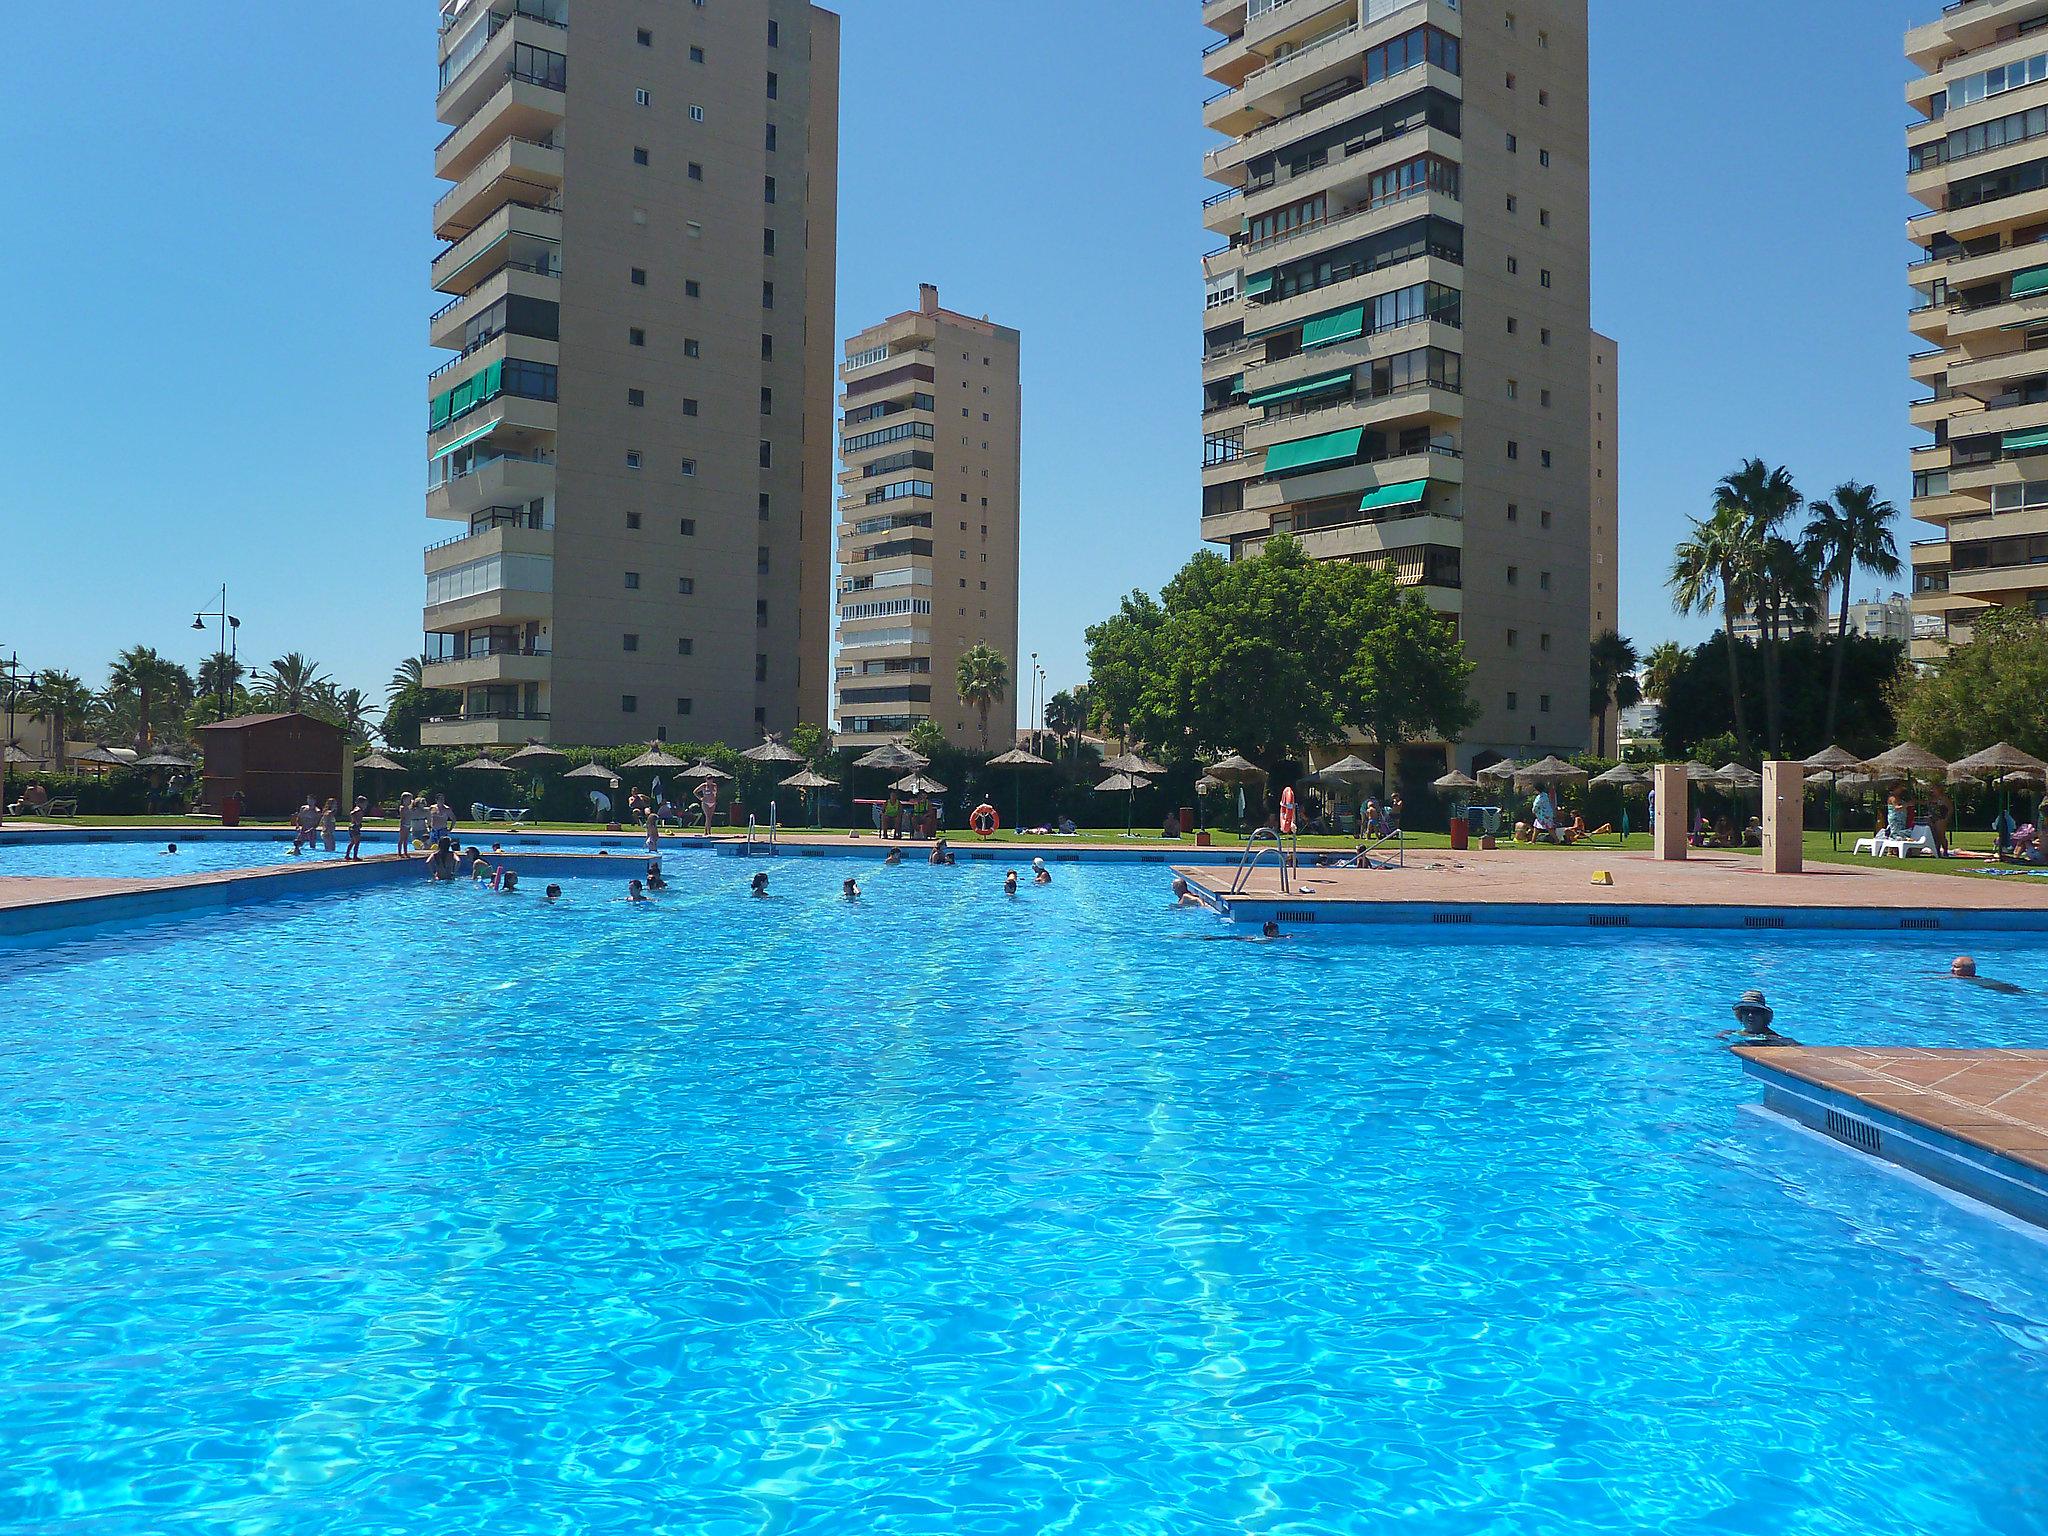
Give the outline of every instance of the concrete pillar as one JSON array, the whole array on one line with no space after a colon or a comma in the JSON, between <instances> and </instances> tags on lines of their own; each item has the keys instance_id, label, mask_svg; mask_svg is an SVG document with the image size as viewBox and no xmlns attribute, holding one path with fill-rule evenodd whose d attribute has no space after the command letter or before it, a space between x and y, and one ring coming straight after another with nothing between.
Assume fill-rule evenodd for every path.
<instances>
[{"instance_id":1,"label":"concrete pillar","mask_svg":"<svg viewBox=\"0 0 2048 1536\"><path fill-rule=\"evenodd\" d=\"M1683 765L1659 764L1653 768L1653 787L1655 798L1654 859L1661 862L1684 861L1687 857L1690 816L1690 784Z\"/></svg>"},{"instance_id":2,"label":"concrete pillar","mask_svg":"<svg viewBox=\"0 0 2048 1536\"><path fill-rule=\"evenodd\" d=\"M1801 763L1788 761L1771 761L1763 764L1762 805L1762 866L1766 873L1794 874L1803 872L1803 835L1804 769Z\"/></svg>"}]
</instances>

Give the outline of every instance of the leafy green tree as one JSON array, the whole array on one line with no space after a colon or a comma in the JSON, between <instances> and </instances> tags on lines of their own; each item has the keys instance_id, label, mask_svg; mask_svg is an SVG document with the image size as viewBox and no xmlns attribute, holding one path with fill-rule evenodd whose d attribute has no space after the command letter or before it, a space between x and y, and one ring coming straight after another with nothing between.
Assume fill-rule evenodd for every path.
<instances>
[{"instance_id":1,"label":"leafy green tree","mask_svg":"<svg viewBox=\"0 0 2048 1536\"><path fill-rule=\"evenodd\" d=\"M1995 607L1975 616L1971 637L1923 673L1900 669L1890 696L1900 735L1951 761L2004 740L2035 756L2048 756L2048 626L2021 607Z\"/></svg>"},{"instance_id":2,"label":"leafy green tree","mask_svg":"<svg viewBox=\"0 0 2048 1536\"><path fill-rule=\"evenodd\" d=\"M63 744L69 731L84 728L93 706L93 695L77 676L60 670L51 670L38 674L37 685L28 698L28 708L50 720L60 766L63 754Z\"/></svg>"},{"instance_id":3,"label":"leafy green tree","mask_svg":"<svg viewBox=\"0 0 2048 1536\"><path fill-rule=\"evenodd\" d=\"M1891 525L1898 515L1895 506L1880 497L1874 486L1851 481L1836 487L1830 498L1811 503L1804 539L1811 565L1840 593L1836 639L1846 641L1854 573L1861 567L1886 580L1896 578L1903 568ZM1835 645L1825 733L1832 739L1837 717L1846 644Z\"/></svg>"},{"instance_id":4,"label":"leafy green tree","mask_svg":"<svg viewBox=\"0 0 2048 1536\"><path fill-rule=\"evenodd\" d=\"M1352 731L1370 732L1392 751L1405 738L1424 733L1454 738L1474 717L1465 689L1471 672L1453 631L1414 595L1401 592L1388 572L1366 565L1312 562L1293 538L1279 534L1254 559L1231 562L1209 551L1197 555L1169 582L1157 603L1140 591L1123 600L1118 613L1087 630L1096 719L1171 763L1184 764L1204 753L1237 749L1275 771L1304 747L1339 740Z\"/></svg>"},{"instance_id":5,"label":"leafy green tree","mask_svg":"<svg viewBox=\"0 0 2048 1536\"><path fill-rule=\"evenodd\" d=\"M409 692L416 692L424 687L424 667L426 660L424 655L409 656L397 666L386 688L387 703Z\"/></svg>"},{"instance_id":6,"label":"leafy green tree","mask_svg":"<svg viewBox=\"0 0 2048 1536\"><path fill-rule=\"evenodd\" d=\"M1590 650L1590 707L1596 722L1595 751L1605 752L1607 716L1610 709L1626 709L1640 702L1643 695L1635 673L1640 661L1634 644L1611 628L1593 640Z\"/></svg>"},{"instance_id":7,"label":"leafy green tree","mask_svg":"<svg viewBox=\"0 0 2048 1536\"><path fill-rule=\"evenodd\" d=\"M906 735L905 744L910 750L934 762L949 747L943 729L933 720L926 718L917 721Z\"/></svg>"},{"instance_id":8,"label":"leafy green tree","mask_svg":"<svg viewBox=\"0 0 2048 1536\"><path fill-rule=\"evenodd\" d=\"M1669 756L1694 755L1698 743L1733 733L1733 712L1726 682L1725 634L1718 633L1688 655L1661 695L1661 739ZM1837 727L1840 744L1859 754L1874 754L1898 739L1887 692L1902 661L1903 649L1897 642L1848 636ZM1829 654L1838 641L1804 632L1784 640L1783 755L1804 758L1830 743L1825 724L1829 686ZM1752 664L1742 669L1748 691L1744 706L1753 713L1761 706L1762 670ZM1740 741L1714 765L1731 757L1754 764L1750 744ZM1747 642L1736 642L1748 656L1755 652Z\"/></svg>"},{"instance_id":9,"label":"leafy green tree","mask_svg":"<svg viewBox=\"0 0 2048 1536\"><path fill-rule=\"evenodd\" d=\"M199 702L211 701L216 713L211 718L215 720L225 718L230 712L233 699L240 689L245 673L243 665L230 652L215 652L202 661L195 676L195 690Z\"/></svg>"},{"instance_id":10,"label":"leafy green tree","mask_svg":"<svg viewBox=\"0 0 2048 1536\"><path fill-rule=\"evenodd\" d=\"M1007 696L1009 685L1009 663L1002 654L984 643L978 643L959 655L956 665L956 689L961 700L977 711L984 749L989 746L989 720L992 708Z\"/></svg>"},{"instance_id":11,"label":"leafy green tree","mask_svg":"<svg viewBox=\"0 0 2048 1536\"><path fill-rule=\"evenodd\" d=\"M790 733L787 744L790 750L800 755L811 770L825 776L831 776L835 751L829 733L822 727L814 723L800 722Z\"/></svg>"},{"instance_id":12,"label":"leafy green tree","mask_svg":"<svg viewBox=\"0 0 2048 1536\"><path fill-rule=\"evenodd\" d=\"M310 659L296 651L275 660L255 673L253 694L262 707L281 712L304 712L319 699L319 685L331 682Z\"/></svg>"}]
</instances>

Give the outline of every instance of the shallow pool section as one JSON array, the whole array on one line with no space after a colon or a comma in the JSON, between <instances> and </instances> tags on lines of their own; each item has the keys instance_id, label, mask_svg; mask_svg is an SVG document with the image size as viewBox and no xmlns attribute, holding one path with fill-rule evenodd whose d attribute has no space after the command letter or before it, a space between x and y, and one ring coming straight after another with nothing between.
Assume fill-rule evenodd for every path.
<instances>
[{"instance_id":1,"label":"shallow pool section","mask_svg":"<svg viewBox=\"0 0 2048 1536\"><path fill-rule=\"evenodd\" d=\"M314 845L293 856L290 834L272 831L227 833L206 828L189 833L79 832L27 840L0 837L0 877L149 878L279 866L340 857L348 836L341 828L333 852ZM520 837L501 831L480 830L457 833L458 845L515 854L522 851L642 853L640 838L565 835ZM363 851L366 857L397 852L395 829L366 829ZM177 853L167 851L175 840Z\"/></svg>"},{"instance_id":2,"label":"shallow pool section","mask_svg":"<svg viewBox=\"0 0 2048 1536\"><path fill-rule=\"evenodd\" d=\"M1472 937L1417 929L1247 943L1203 913L1168 906L1162 870L1081 864L1006 899L1001 867L697 858L654 904L625 906L617 880L570 879L565 902L416 883L112 933L9 955L0 983L0 1429L0 1529L45 1533L246 1532L1141 1533L2030 1533L2048 1527L2048 1246L1751 1109L1754 1090L1715 1039L1734 993L1765 987L1784 1031L1816 1043L2039 1044L2048 1003L1946 984L1939 938L1657 933ZM1976 936L1983 972L2026 980L2034 941Z\"/></svg>"}]
</instances>

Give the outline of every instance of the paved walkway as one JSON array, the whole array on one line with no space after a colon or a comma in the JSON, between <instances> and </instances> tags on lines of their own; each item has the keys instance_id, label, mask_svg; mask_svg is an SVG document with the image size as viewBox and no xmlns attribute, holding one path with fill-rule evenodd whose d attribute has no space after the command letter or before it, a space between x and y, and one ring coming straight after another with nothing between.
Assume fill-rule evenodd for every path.
<instances>
[{"instance_id":1,"label":"paved walkway","mask_svg":"<svg viewBox=\"0 0 2048 1536\"><path fill-rule=\"evenodd\" d=\"M1292 908L1326 903L1415 903L1438 905L1698 906L2048 912L2048 880L1974 878L1848 865L1810 865L1801 875L1766 875L1755 856L1705 853L1679 863L1659 863L1646 853L1549 848L1411 852L1402 868L1362 870L1304 868L1296 871L1294 889L1282 895L1277 867L1269 861L1253 873L1242 895L1260 902L1284 901ZM1228 895L1236 869L1193 867L1178 871L1214 894ZM1597 872L1612 874L1612 886L1593 883Z\"/></svg>"},{"instance_id":2,"label":"paved walkway","mask_svg":"<svg viewBox=\"0 0 2048 1536\"><path fill-rule=\"evenodd\" d=\"M1921 1048L1737 1048L1742 1058L1796 1079L1830 1089L2028 1167L2048 1172L2048 1050L1960 1050Z\"/></svg>"}]
</instances>

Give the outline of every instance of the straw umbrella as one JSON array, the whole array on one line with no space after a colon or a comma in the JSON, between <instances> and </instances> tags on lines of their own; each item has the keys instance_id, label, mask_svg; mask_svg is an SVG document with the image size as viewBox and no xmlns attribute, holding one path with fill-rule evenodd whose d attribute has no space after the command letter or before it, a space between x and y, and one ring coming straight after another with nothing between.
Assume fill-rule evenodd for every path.
<instances>
[{"instance_id":1,"label":"straw umbrella","mask_svg":"<svg viewBox=\"0 0 2048 1536\"><path fill-rule=\"evenodd\" d=\"M685 769L688 765L685 760L676 757L655 745L651 745L648 749L623 764L622 771L661 771Z\"/></svg>"},{"instance_id":2,"label":"straw umbrella","mask_svg":"<svg viewBox=\"0 0 2048 1536\"><path fill-rule=\"evenodd\" d=\"M591 779L603 781L609 785L614 785L619 782L618 771L599 763L591 762L570 771L563 776L567 779Z\"/></svg>"},{"instance_id":3,"label":"straw umbrella","mask_svg":"<svg viewBox=\"0 0 2048 1536\"><path fill-rule=\"evenodd\" d=\"M514 772L506 763L486 756L480 756L458 764L453 771L465 771L507 773Z\"/></svg>"},{"instance_id":4,"label":"straw umbrella","mask_svg":"<svg viewBox=\"0 0 2048 1536\"><path fill-rule=\"evenodd\" d=\"M814 827L818 824L815 808L814 791L836 786L836 781L818 774L807 767L801 771L779 781L780 786L795 788L804 794L807 809L813 810Z\"/></svg>"},{"instance_id":5,"label":"straw umbrella","mask_svg":"<svg viewBox=\"0 0 2048 1536\"><path fill-rule=\"evenodd\" d=\"M1628 796L1631 790L1647 788L1650 781L1640 770L1627 763L1621 763L1588 779L1588 786L1610 787L1619 790L1621 795L1621 835L1625 840L1631 833Z\"/></svg>"},{"instance_id":6,"label":"straw umbrella","mask_svg":"<svg viewBox=\"0 0 2048 1536\"><path fill-rule=\"evenodd\" d=\"M141 768L155 768L188 769L194 766L193 762L169 753L155 753L148 756L136 759L130 766Z\"/></svg>"},{"instance_id":7,"label":"straw umbrella","mask_svg":"<svg viewBox=\"0 0 2048 1536\"><path fill-rule=\"evenodd\" d=\"M1105 761L1101 766L1112 773L1133 776L1161 777L1167 772L1166 768L1135 754L1127 753L1119 757Z\"/></svg>"},{"instance_id":8,"label":"straw umbrella","mask_svg":"<svg viewBox=\"0 0 2048 1536\"><path fill-rule=\"evenodd\" d=\"M1348 787L1361 786L1367 782L1384 780L1383 770L1353 754L1347 755L1310 776L1315 779L1332 781Z\"/></svg>"},{"instance_id":9,"label":"straw umbrella","mask_svg":"<svg viewBox=\"0 0 2048 1536\"><path fill-rule=\"evenodd\" d=\"M785 746L772 734L765 737L761 744L743 751L740 755L749 761L762 764L783 764L802 763L806 761L802 755Z\"/></svg>"},{"instance_id":10,"label":"straw umbrella","mask_svg":"<svg viewBox=\"0 0 2048 1536\"><path fill-rule=\"evenodd\" d=\"M916 796L938 796L948 792L947 786L919 772L914 772L889 786L898 793Z\"/></svg>"},{"instance_id":11,"label":"straw umbrella","mask_svg":"<svg viewBox=\"0 0 2048 1536\"><path fill-rule=\"evenodd\" d=\"M1267 777L1266 771L1239 753L1231 752L1207 767L1206 774L1228 786L1238 788L1238 831L1243 832L1243 788L1246 783L1262 781Z\"/></svg>"},{"instance_id":12,"label":"straw umbrella","mask_svg":"<svg viewBox=\"0 0 2048 1536\"><path fill-rule=\"evenodd\" d=\"M34 763L40 760L11 743L0 749L0 759L10 766Z\"/></svg>"},{"instance_id":13,"label":"straw umbrella","mask_svg":"<svg viewBox=\"0 0 2048 1536\"><path fill-rule=\"evenodd\" d=\"M1862 764L1860 759L1840 746L1832 745L1803 760L1803 766L1809 778L1818 773L1828 773L1830 790L1829 802L1831 845L1838 850L1840 837L1838 819L1837 794L1840 777L1845 773L1860 770Z\"/></svg>"},{"instance_id":14,"label":"straw umbrella","mask_svg":"<svg viewBox=\"0 0 2048 1536\"><path fill-rule=\"evenodd\" d=\"M1131 836L1134 823L1134 803L1136 790L1150 787L1150 779L1120 771L1095 786L1095 792L1102 793L1126 792L1128 796L1126 837Z\"/></svg>"},{"instance_id":15,"label":"straw umbrella","mask_svg":"<svg viewBox=\"0 0 2048 1536\"><path fill-rule=\"evenodd\" d=\"M353 765L355 772L405 772L404 766L383 753L372 752L357 760Z\"/></svg>"},{"instance_id":16,"label":"straw umbrella","mask_svg":"<svg viewBox=\"0 0 2048 1536\"><path fill-rule=\"evenodd\" d=\"M1516 768L1511 782L1515 790L1550 791L1555 802L1558 790L1567 785L1584 784L1588 778L1588 771L1552 755Z\"/></svg>"},{"instance_id":17,"label":"straw umbrella","mask_svg":"<svg viewBox=\"0 0 2048 1536\"><path fill-rule=\"evenodd\" d=\"M1205 772L1196 782L1195 789L1197 799L1198 829L1206 830L1206 798L1207 794L1224 792L1230 787L1225 781Z\"/></svg>"},{"instance_id":18,"label":"straw umbrella","mask_svg":"<svg viewBox=\"0 0 2048 1536\"><path fill-rule=\"evenodd\" d=\"M1013 818L1013 828L1021 827L1021 785L1024 769L1051 766L1048 761L1022 748L1016 748L990 759L987 767L1005 767L1014 769Z\"/></svg>"},{"instance_id":19,"label":"straw umbrella","mask_svg":"<svg viewBox=\"0 0 2048 1536\"><path fill-rule=\"evenodd\" d=\"M2048 764L2002 741L1951 765L1947 773L1951 780L1971 782L1989 780L1999 783L2001 790L2000 852L2003 852L2003 825L2009 813L2010 783L2016 780L2029 782L2048 779Z\"/></svg>"},{"instance_id":20,"label":"straw umbrella","mask_svg":"<svg viewBox=\"0 0 2048 1536\"><path fill-rule=\"evenodd\" d=\"M1715 770L1716 776L1731 793L1731 799L1737 800L1739 810L1739 796L1746 791L1760 790L1763 782L1761 774L1739 763L1730 762Z\"/></svg>"},{"instance_id":21,"label":"straw umbrella","mask_svg":"<svg viewBox=\"0 0 2048 1536\"><path fill-rule=\"evenodd\" d=\"M869 769L899 775L928 767L931 761L905 744L885 742L857 758L852 765L854 770ZM857 800L855 794L849 793L849 815L852 826L857 831Z\"/></svg>"},{"instance_id":22,"label":"straw umbrella","mask_svg":"<svg viewBox=\"0 0 2048 1536\"><path fill-rule=\"evenodd\" d=\"M1865 769L1877 780L1890 783L1904 782L1910 792L1919 780L1938 781L1947 779L1948 763L1915 743L1905 742L1866 762Z\"/></svg>"}]
</instances>

